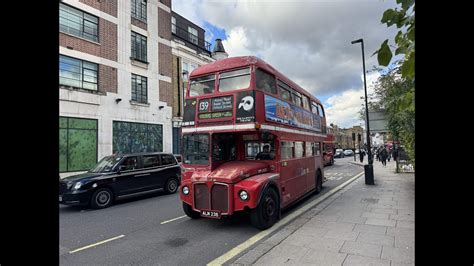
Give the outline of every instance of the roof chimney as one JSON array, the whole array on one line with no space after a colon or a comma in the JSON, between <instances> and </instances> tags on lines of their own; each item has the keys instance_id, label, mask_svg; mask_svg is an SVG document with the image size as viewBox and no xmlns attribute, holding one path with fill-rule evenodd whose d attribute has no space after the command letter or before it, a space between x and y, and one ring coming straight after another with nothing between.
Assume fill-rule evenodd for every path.
<instances>
[{"instance_id":1,"label":"roof chimney","mask_svg":"<svg viewBox=\"0 0 474 266\"><path fill-rule=\"evenodd\" d=\"M214 51L213 49L212 58L214 58L215 60L219 60L223 59L228 58L228 55L225 50L221 39L216 39L215 42Z\"/></svg>"}]
</instances>

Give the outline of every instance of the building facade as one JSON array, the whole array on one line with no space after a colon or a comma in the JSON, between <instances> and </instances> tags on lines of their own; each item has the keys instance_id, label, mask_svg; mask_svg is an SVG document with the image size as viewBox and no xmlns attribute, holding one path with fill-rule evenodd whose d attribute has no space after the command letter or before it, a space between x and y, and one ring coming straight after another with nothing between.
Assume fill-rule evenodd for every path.
<instances>
[{"instance_id":1,"label":"building facade","mask_svg":"<svg viewBox=\"0 0 474 266\"><path fill-rule=\"evenodd\" d=\"M183 117L184 105L184 100L189 74L195 69L201 66L215 61L216 60L210 50L212 45L205 40L205 30L175 12L171 11L171 29L172 65L173 107L172 121L173 125L173 153L177 154L181 154L181 125Z\"/></svg>"},{"instance_id":2,"label":"building facade","mask_svg":"<svg viewBox=\"0 0 474 266\"><path fill-rule=\"evenodd\" d=\"M77 173L88 169L103 157L115 153L122 153L146 151L157 151L172 152L172 112L173 98L172 78L171 5L171 0L134 0L126 1L64 0L59 3L60 15L59 54L60 160L60 173L62 177Z\"/></svg>"},{"instance_id":3,"label":"building facade","mask_svg":"<svg viewBox=\"0 0 474 266\"><path fill-rule=\"evenodd\" d=\"M365 143L365 138L364 140L365 133L364 129L360 126L354 126L350 128L340 128L336 125L335 124L331 124L332 131L334 135L335 145L336 148L345 149L354 149L354 144L356 149L358 149L359 142L358 141L358 134L362 135L361 136L361 148L364 143ZM355 143L352 138L352 133L355 133L356 138Z\"/></svg>"}]
</instances>

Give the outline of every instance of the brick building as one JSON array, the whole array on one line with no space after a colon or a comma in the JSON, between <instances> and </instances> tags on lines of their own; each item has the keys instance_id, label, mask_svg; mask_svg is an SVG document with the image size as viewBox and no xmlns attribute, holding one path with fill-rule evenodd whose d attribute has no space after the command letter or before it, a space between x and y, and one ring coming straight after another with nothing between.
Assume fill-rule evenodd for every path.
<instances>
[{"instance_id":1,"label":"brick building","mask_svg":"<svg viewBox=\"0 0 474 266\"><path fill-rule=\"evenodd\" d=\"M63 177L88 169L104 156L114 153L121 153L145 151L172 151L172 107L174 99L172 82L173 74L173 63L171 33L171 0L132 0L128 1L64 0L59 3L60 16L59 49L60 159L60 172Z\"/></svg>"}]
</instances>

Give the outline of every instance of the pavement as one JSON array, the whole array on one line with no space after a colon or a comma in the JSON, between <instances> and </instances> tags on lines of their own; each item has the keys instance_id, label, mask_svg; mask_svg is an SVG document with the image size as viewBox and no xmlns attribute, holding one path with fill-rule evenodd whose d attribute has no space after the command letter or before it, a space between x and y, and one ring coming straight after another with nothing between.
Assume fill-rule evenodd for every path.
<instances>
[{"instance_id":1,"label":"pavement","mask_svg":"<svg viewBox=\"0 0 474 266\"><path fill-rule=\"evenodd\" d=\"M314 265L414 265L414 173L395 173L395 161L388 162L385 168L380 162L374 160L374 175L375 185L365 185L365 179L363 174L354 181L284 226L274 234L263 240L232 261L230 265L301 265L305 264ZM349 162L355 164L364 165L357 162Z\"/></svg>"}]
</instances>

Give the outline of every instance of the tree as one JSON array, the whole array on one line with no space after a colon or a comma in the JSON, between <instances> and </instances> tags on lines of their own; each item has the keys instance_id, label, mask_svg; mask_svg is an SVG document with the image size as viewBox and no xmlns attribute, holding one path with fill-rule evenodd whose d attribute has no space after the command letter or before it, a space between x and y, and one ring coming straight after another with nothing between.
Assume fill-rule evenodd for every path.
<instances>
[{"instance_id":1,"label":"tree","mask_svg":"<svg viewBox=\"0 0 474 266\"><path fill-rule=\"evenodd\" d=\"M403 77L400 68L394 68L387 73L379 77L374 87L375 96L378 100L379 107L386 110L386 113L388 117L388 127L394 139L402 142L408 155L413 161L414 166L415 154L415 117L414 94L414 84L413 80Z\"/></svg>"},{"instance_id":2,"label":"tree","mask_svg":"<svg viewBox=\"0 0 474 266\"><path fill-rule=\"evenodd\" d=\"M399 30L394 39L396 45L395 50L395 55L404 54L404 59L400 61L401 71L402 76L409 79L414 79L415 75L414 60L415 62L415 4L414 0L396 0L397 4L401 4L401 10L396 9L387 9L383 14L381 22L387 24L387 28L396 25ZM377 54L378 58L378 63L383 66L388 66L392 58L392 52L388 44L388 38L381 45L381 47L373 54Z\"/></svg>"},{"instance_id":3,"label":"tree","mask_svg":"<svg viewBox=\"0 0 474 266\"><path fill-rule=\"evenodd\" d=\"M415 65L415 4L414 0L396 0L397 4L401 4L401 9L387 9L383 14L381 21L389 27L395 25L399 30L394 39L395 43L395 55L403 54L404 58L393 63L395 67L379 78L375 87L375 92L380 101L381 105L387 110L387 114L389 119L388 126L394 138L402 141L409 156L413 161L414 166L415 154ZM388 39L382 43L380 48L376 52L379 64L387 67L392 59L392 52L388 44Z\"/></svg>"}]
</instances>

